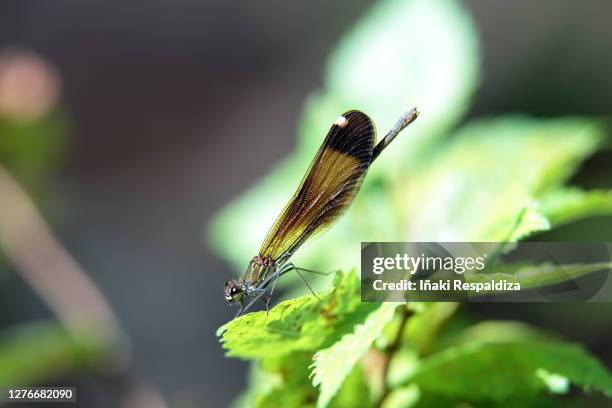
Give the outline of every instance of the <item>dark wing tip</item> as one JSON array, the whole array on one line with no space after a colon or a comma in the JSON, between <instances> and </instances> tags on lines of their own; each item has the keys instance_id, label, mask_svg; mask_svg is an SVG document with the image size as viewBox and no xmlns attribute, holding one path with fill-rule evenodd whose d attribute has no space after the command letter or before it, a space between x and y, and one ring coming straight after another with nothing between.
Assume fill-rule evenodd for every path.
<instances>
[{"instance_id":1,"label":"dark wing tip","mask_svg":"<svg viewBox=\"0 0 612 408\"><path fill-rule=\"evenodd\" d=\"M328 147L341 153L353 156L357 158L364 164L369 164L371 154L375 137L375 127L373 122L365 113L356 110L352 110L346 112L338 117L334 122L330 131L331 138Z\"/></svg>"},{"instance_id":2,"label":"dark wing tip","mask_svg":"<svg viewBox=\"0 0 612 408\"><path fill-rule=\"evenodd\" d=\"M373 127L373 122L366 113L357 110L351 110L346 112L337 119L344 117L349 123L358 124L371 124Z\"/></svg>"}]
</instances>

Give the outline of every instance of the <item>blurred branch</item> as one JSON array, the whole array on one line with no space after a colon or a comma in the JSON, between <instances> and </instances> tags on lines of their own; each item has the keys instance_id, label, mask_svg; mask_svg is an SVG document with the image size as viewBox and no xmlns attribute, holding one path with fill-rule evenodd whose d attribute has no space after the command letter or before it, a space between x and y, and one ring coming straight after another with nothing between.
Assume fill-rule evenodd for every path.
<instances>
[{"instance_id":1,"label":"blurred branch","mask_svg":"<svg viewBox=\"0 0 612 408\"><path fill-rule=\"evenodd\" d=\"M0 249L16 267L16 271L45 302L66 330L59 329L56 324L31 324L9 331L12 336L4 336L0 349L0 386L34 384L47 378L94 362L102 358L108 363L109 352L113 358L113 376L126 386L120 406L124 408L166 408L166 404L158 391L134 381L129 370L129 356L121 346L122 332L117 319L108 302L85 272L58 241L37 209L33 201L15 178L0 163ZM43 122L57 102L60 91L59 75L53 66L31 51L11 49L0 51L0 116L11 119L19 126ZM38 146L56 142L49 139L51 132L47 129L43 134L32 132ZM35 156L21 133L16 133L17 146L23 146L29 159ZM37 169L44 175L46 169Z\"/></svg>"},{"instance_id":2,"label":"blurred branch","mask_svg":"<svg viewBox=\"0 0 612 408\"><path fill-rule=\"evenodd\" d=\"M115 315L107 301L82 269L57 240L27 194L7 171L0 164L0 247L14 264L21 277L34 289L66 327L70 331L79 332L85 327L110 340L118 338L121 332Z\"/></svg>"}]
</instances>

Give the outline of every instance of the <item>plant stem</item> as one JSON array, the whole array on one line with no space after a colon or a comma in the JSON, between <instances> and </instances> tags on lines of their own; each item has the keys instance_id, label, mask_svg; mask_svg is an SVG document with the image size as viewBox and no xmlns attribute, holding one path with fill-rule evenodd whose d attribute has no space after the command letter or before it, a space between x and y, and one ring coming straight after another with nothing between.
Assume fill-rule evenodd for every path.
<instances>
[{"instance_id":1,"label":"plant stem","mask_svg":"<svg viewBox=\"0 0 612 408\"><path fill-rule=\"evenodd\" d=\"M391 390L389 388L387 382L387 378L391 360L395 354L399 349L401 345L403 332L404 332L408 321L412 313L405 305L401 310L401 321L396 335L392 342L385 351L385 358L383 362L382 376L383 386L382 394L374 406L376 408L382 407L385 400L388 396Z\"/></svg>"}]
</instances>

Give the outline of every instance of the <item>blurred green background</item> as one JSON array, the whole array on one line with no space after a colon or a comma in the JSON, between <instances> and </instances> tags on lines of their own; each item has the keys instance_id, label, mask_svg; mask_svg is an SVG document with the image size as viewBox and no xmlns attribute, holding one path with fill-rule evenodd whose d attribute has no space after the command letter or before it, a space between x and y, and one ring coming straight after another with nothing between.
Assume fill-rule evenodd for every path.
<instances>
[{"instance_id":1,"label":"blurred green background","mask_svg":"<svg viewBox=\"0 0 612 408\"><path fill-rule=\"evenodd\" d=\"M446 138L454 127L475 119L520 114L543 119L571 116L596 117L608 114L612 97L612 54L608 50L612 35L608 20L612 7L607 1L512 2L464 1L465 10L449 1L434 2L449 14L428 14L428 6L399 27L386 48L362 52L362 44L382 32L384 13L369 18L338 50L337 44L374 5L364 1L311 2L302 5L283 2L179 2L5 2L0 4L0 201L0 243L0 384L77 384L80 407L176 407L226 406L245 386L247 364L225 358L213 331L234 315L220 294L224 282L257 251L261 237L297 182L293 175L305 167L302 157L319 144L329 123L344 110L360 107L372 115L381 133L405 109L418 104L424 115L374 170L361 209L377 208L381 211L361 226L370 239L405 235L375 227L399 223L392 216L376 189L382 188L383 172L421 170L429 140ZM464 319L500 318L527 321L581 343L612 367L610 304L538 304L469 305L461 310ZM286 177L272 182L275 194L256 197L245 210L233 212L234 227L203 235L203 227L233 199L256 184L285 157ZM599 215L532 236L538 240L612 240L612 218ZM588 188L612 189L612 154L605 148L582 162L568 184ZM393 197L396 206L424 207L460 196L460 191L443 198L419 188L430 180L410 180L410 186ZM587 154L593 149L588 141L568 145L567 153L543 146L552 163L557 154ZM317 255L323 265L345 266L358 251ZM29 217L29 195L57 238L49 237L41 222L15 222ZM537 169L539 156L520 151L509 160L524 161L516 168ZM311 254L351 229L348 220L327 242L322 238L310 248ZM453 238L469 239L483 231L456 230ZM397 74L379 78L374 73L391 69ZM403 65L384 66L399 55ZM401 220L418 231L418 220ZM456 219L472 219L457 209Z\"/></svg>"}]
</instances>

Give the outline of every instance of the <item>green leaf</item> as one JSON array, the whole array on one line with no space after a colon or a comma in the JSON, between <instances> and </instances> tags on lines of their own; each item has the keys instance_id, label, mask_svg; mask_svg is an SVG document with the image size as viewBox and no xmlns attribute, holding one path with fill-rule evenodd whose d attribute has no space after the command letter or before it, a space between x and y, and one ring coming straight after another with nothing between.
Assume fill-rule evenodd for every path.
<instances>
[{"instance_id":1,"label":"green leaf","mask_svg":"<svg viewBox=\"0 0 612 408\"><path fill-rule=\"evenodd\" d=\"M310 354L306 353L294 353L289 358L283 357L279 358L271 357L261 362L255 362L250 365L247 377L248 388L237 397L232 403L232 407L237 408L248 408L260 406L266 403L270 404L274 402L271 398L276 397L282 403L286 398L272 395L280 388L290 394L297 395L299 394L303 400L309 398L314 401L316 398L316 389L312 387L307 377L308 367L311 360ZM307 392L303 387L308 387L313 395L307 398ZM295 407L301 404L294 404Z\"/></svg>"},{"instance_id":2,"label":"green leaf","mask_svg":"<svg viewBox=\"0 0 612 408\"><path fill-rule=\"evenodd\" d=\"M556 226L564 224L588 217L602 215L608 215L612 214L612 190L598 190L586 191L576 188L568 188L556 189L544 195L541 200L541 212Z\"/></svg>"},{"instance_id":3,"label":"green leaf","mask_svg":"<svg viewBox=\"0 0 612 408\"><path fill-rule=\"evenodd\" d=\"M265 311L246 314L229 322L218 330L217 334L222 337L223 347L228 350L227 355L249 359L279 356L298 351L312 351L329 346L345 334L353 331L354 326L364 321L371 312L380 306L376 303L360 303L360 287L359 280L354 271L347 273L339 273L336 277L333 290L323 297L321 302L312 295L308 295L282 302L270 310L268 315Z\"/></svg>"},{"instance_id":4,"label":"green leaf","mask_svg":"<svg viewBox=\"0 0 612 408\"><path fill-rule=\"evenodd\" d=\"M344 381L340 389L331 403L331 408L351 408L361 406L363 406L365 401L369 401L371 397L369 388L365 380L365 374L363 368L360 364L356 364Z\"/></svg>"},{"instance_id":5,"label":"green leaf","mask_svg":"<svg viewBox=\"0 0 612 408\"><path fill-rule=\"evenodd\" d=\"M260 408L309 407L314 407L314 402L317 396L317 391L310 383L308 379L308 366L311 361L311 353L294 353L288 356L277 358L269 358L264 360L261 365L261 374L267 383L266 389L260 386L260 390L254 397L249 406L255 406Z\"/></svg>"},{"instance_id":6,"label":"green leaf","mask_svg":"<svg viewBox=\"0 0 612 408\"><path fill-rule=\"evenodd\" d=\"M252 363L250 372L248 392L243 393L233 405L235 408L244 407L278 408L293 407L314 407L318 396L318 390L310 384L308 367L311 363L313 356L309 353L295 353L281 357L264 359L261 363ZM361 365L356 365L346 379L331 405L332 408L350 408L362 405L364 401L369 401L369 391L364 380L364 375Z\"/></svg>"},{"instance_id":7,"label":"green leaf","mask_svg":"<svg viewBox=\"0 0 612 408\"><path fill-rule=\"evenodd\" d=\"M26 325L3 332L0 338L0 387L32 385L47 381L52 381L59 376L69 374L72 370L86 368L101 363L104 357L108 357L111 350L111 345L103 343L94 333L83 333L79 335L70 334L55 323L41 322Z\"/></svg>"},{"instance_id":8,"label":"green leaf","mask_svg":"<svg viewBox=\"0 0 612 408\"><path fill-rule=\"evenodd\" d=\"M545 394L534 396L517 395L508 401L500 402L495 402L455 397L437 394L428 393L418 395L419 398L410 405L396 405L405 408L437 408L442 407L465 408L547 408L572 408L595 407L603 406L600 404L591 404L589 400L585 398L577 399L561 399L556 396ZM413 386L412 390L419 388ZM389 406L394 408L397 406Z\"/></svg>"},{"instance_id":9,"label":"green leaf","mask_svg":"<svg viewBox=\"0 0 612 408\"><path fill-rule=\"evenodd\" d=\"M373 343L381 334L385 325L393 318L397 303L384 303L369 315L363 324L356 327L353 333L347 334L339 341L330 347L319 351L313 357L313 386L321 386L321 391L317 404L317 408L324 408L328 405L354 366L365 354Z\"/></svg>"},{"instance_id":10,"label":"green leaf","mask_svg":"<svg viewBox=\"0 0 612 408\"><path fill-rule=\"evenodd\" d=\"M382 408L411 407L413 407L418 401L420 397L420 393L418 388L414 385L409 385L411 386L397 388L390 392L388 396L382 405Z\"/></svg>"},{"instance_id":11,"label":"green leaf","mask_svg":"<svg viewBox=\"0 0 612 408\"><path fill-rule=\"evenodd\" d=\"M519 215L519 220L517 224L511 232L508 241L511 242L515 242L525 238L535 232L548 230L551 226L549 221L539 210L537 202L530 202L523 210L522 214Z\"/></svg>"},{"instance_id":12,"label":"green leaf","mask_svg":"<svg viewBox=\"0 0 612 408\"><path fill-rule=\"evenodd\" d=\"M546 192L557 187L569 177L583 160L595 151L603 135L599 124L589 120L569 118L543 121L521 117L509 117L501 119L479 121L462 128L448 145L441 150L428 166L408 179L401 195L401 201L407 203L407 213L412 215L407 223L406 234L414 241L504 241L521 238L533 231L547 228L547 222L533 202Z\"/></svg>"},{"instance_id":13,"label":"green leaf","mask_svg":"<svg viewBox=\"0 0 612 408\"><path fill-rule=\"evenodd\" d=\"M450 348L423 360L410 382L418 385L422 392L438 394L474 400L482 399L498 402L508 401L517 396L533 396L542 391L550 389L550 383L542 379L543 369L549 376L555 375L557 379L564 376L570 383L588 390L596 390L612 397L612 375L600 362L578 345L558 342L523 342L502 344L494 343L482 344L474 343Z\"/></svg>"},{"instance_id":14,"label":"green leaf","mask_svg":"<svg viewBox=\"0 0 612 408\"><path fill-rule=\"evenodd\" d=\"M440 303L425 303L426 306L424 310L411 316L407 324L406 343L416 352L420 354L425 354L432 350L437 336L445 323L451 318L458 308L458 304L451 302L442 302Z\"/></svg>"},{"instance_id":15,"label":"green leaf","mask_svg":"<svg viewBox=\"0 0 612 408\"><path fill-rule=\"evenodd\" d=\"M538 341L550 341L555 340L554 336L541 330L521 322L513 321L484 321L469 327L454 335L452 341L452 345L466 345L476 343L508 343Z\"/></svg>"},{"instance_id":16,"label":"green leaf","mask_svg":"<svg viewBox=\"0 0 612 408\"><path fill-rule=\"evenodd\" d=\"M521 290L538 288L568 281L595 272L605 270L612 268L612 263L602 262L590 264L570 264L558 265L550 263L545 263L537 265L522 264L496 265L494 273L477 273L464 275L466 282L471 283L482 283L503 280L520 284ZM496 292L494 291L481 291L476 295L481 296Z\"/></svg>"},{"instance_id":17,"label":"green leaf","mask_svg":"<svg viewBox=\"0 0 612 408\"><path fill-rule=\"evenodd\" d=\"M403 210L403 203L395 203L389 191L406 179L419 159L424 158L423 149L442 136L458 121L469 106L468 101L476 85L479 60L477 34L472 22L457 0L444 0L433 2L426 0L384 0L377 3L340 42L329 58L328 70L323 88L308 99L299 128L299 146L296 152L273 169L268 176L214 217L209 230L209 240L215 252L231 262L237 271L242 272L250 257L255 254L267 231L293 193L329 128L338 115L349 109L360 109L371 115L381 133L389 129L403 112L416 105L424 114L398 138L371 170L359 196L349 213L321 239L309 243L295 255L294 263L322 271L359 266L359 241L383 241L402 240L404 236L397 212Z\"/></svg>"},{"instance_id":18,"label":"green leaf","mask_svg":"<svg viewBox=\"0 0 612 408\"><path fill-rule=\"evenodd\" d=\"M569 390L569 380L567 377L554 373L550 373L542 368L536 369L536 376L542 380L547 387L550 392L556 394L566 394Z\"/></svg>"}]
</instances>

